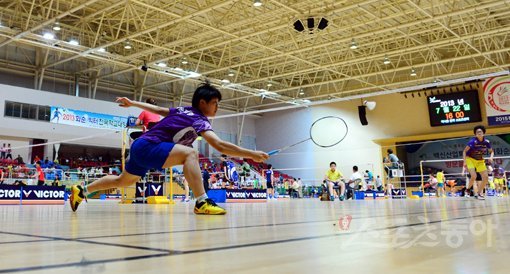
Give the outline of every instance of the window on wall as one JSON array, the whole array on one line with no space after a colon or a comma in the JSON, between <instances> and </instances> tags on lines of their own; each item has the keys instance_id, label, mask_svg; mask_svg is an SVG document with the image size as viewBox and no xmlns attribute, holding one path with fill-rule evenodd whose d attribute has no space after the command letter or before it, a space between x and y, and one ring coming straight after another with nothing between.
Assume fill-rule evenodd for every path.
<instances>
[{"instance_id":1,"label":"window on wall","mask_svg":"<svg viewBox=\"0 0 510 274\"><path fill-rule=\"evenodd\" d=\"M22 103L18 102L6 101L5 104L5 108L4 117L12 117L29 119L33 120L50 121L50 106L45 106L30 104Z\"/></svg>"},{"instance_id":2,"label":"window on wall","mask_svg":"<svg viewBox=\"0 0 510 274\"><path fill-rule=\"evenodd\" d=\"M48 106L38 106L38 120L45 121L50 121L50 116L51 108Z\"/></svg>"}]
</instances>

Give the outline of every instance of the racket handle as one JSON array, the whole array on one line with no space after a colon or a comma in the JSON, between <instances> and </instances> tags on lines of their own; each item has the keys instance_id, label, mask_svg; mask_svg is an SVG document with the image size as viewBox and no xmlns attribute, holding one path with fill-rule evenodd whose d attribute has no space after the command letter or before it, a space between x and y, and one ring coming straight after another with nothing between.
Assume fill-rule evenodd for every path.
<instances>
[{"instance_id":1,"label":"racket handle","mask_svg":"<svg viewBox=\"0 0 510 274\"><path fill-rule=\"evenodd\" d=\"M270 151L267 153L270 157L271 156L279 153L281 151L278 149Z\"/></svg>"}]
</instances>

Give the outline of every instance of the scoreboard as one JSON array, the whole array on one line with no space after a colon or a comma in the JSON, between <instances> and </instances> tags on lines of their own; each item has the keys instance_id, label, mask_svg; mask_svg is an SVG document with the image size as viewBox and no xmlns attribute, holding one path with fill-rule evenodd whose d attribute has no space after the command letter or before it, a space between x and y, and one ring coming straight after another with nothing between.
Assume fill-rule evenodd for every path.
<instances>
[{"instance_id":1,"label":"scoreboard","mask_svg":"<svg viewBox=\"0 0 510 274\"><path fill-rule=\"evenodd\" d=\"M478 94L477 90L441 95L428 96L427 100L429 112L430 124L432 126L439 126L478 122L482 121L481 116Z\"/></svg>"}]
</instances>

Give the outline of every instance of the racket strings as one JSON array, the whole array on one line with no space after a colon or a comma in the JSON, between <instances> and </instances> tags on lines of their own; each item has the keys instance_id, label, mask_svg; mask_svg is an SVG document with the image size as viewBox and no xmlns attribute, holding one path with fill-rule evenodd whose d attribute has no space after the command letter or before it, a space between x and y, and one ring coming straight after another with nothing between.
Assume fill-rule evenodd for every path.
<instances>
[{"instance_id":1,"label":"racket strings","mask_svg":"<svg viewBox=\"0 0 510 274\"><path fill-rule=\"evenodd\" d=\"M318 146L323 147L331 147L336 145L342 141L346 137L348 132L348 128L346 122L341 118L333 116L326 116L315 121L312 125L310 129L310 137L313 142Z\"/></svg>"}]
</instances>

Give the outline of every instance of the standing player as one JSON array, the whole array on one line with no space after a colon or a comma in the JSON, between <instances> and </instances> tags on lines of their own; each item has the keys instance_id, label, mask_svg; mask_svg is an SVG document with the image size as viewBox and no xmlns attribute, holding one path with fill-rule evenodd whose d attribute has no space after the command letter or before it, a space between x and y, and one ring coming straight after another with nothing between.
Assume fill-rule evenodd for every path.
<instances>
[{"instance_id":1,"label":"standing player","mask_svg":"<svg viewBox=\"0 0 510 274\"><path fill-rule=\"evenodd\" d=\"M468 143L466 147L463 152L464 165L467 169L471 176L469 184L467 188L468 190L473 185L474 194L479 200L484 200L483 191L488 181L488 175L487 168L484 161L483 157L488 151L490 154L489 162L492 163L493 162L494 152L489 141L484 136L486 130L484 126L480 125L474 127L473 131L475 135ZM475 183L476 175L477 172L481 174L482 180L481 184Z\"/></svg>"},{"instance_id":2,"label":"standing player","mask_svg":"<svg viewBox=\"0 0 510 274\"><path fill-rule=\"evenodd\" d=\"M205 83L196 89L192 98L192 106L167 109L146 103L134 102L125 97L116 99L122 107L135 106L165 116L160 122L133 142L130 149L130 155L125 169L119 176L111 175L103 177L84 187L76 185L71 188L72 192L70 199L71 208L74 212L89 192L130 186L138 181L151 169L169 168L176 165L183 165L183 171L196 199L194 214L208 214L212 215L225 214L226 210L220 207L206 195L202 181L198 153L191 146L199 134L214 148L222 153L234 156L250 158L260 163L270 157L264 152L245 149L220 139L213 131L210 123L207 117L214 117L218 109L218 104L221 99L221 93L209 83Z\"/></svg>"},{"instance_id":3,"label":"standing player","mask_svg":"<svg viewBox=\"0 0 510 274\"><path fill-rule=\"evenodd\" d=\"M274 195L274 174L273 169L271 164L269 164L267 168L267 170L265 170L266 183L267 199L271 199L274 197L274 198L276 201L276 196L275 198Z\"/></svg>"},{"instance_id":4,"label":"standing player","mask_svg":"<svg viewBox=\"0 0 510 274\"><path fill-rule=\"evenodd\" d=\"M339 186L339 192L338 196L340 201L344 201L345 185L341 180L344 176L337 170L336 169L336 163L331 161L330 166L330 170L329 168L325 175L325 179L327 183L330 195L330 200L333 201L336 195L333 186Z\"/></svg>"},{"instance_id":5,"label":"standing player","mask_svg":"<svg viewBox=\"0 0 510 274\"><path fill-rule=\"evenodd\" d=\"M437 193L438 197L442 197L446 196L445 193L445 178L444 173L442 169L439 169L437 173L436 174L436 178L438 183L437 186Z\"/></svg>"},{"instance_id":6,"label":"standing player","mask_svg":"<svg viewBox=\"0 0 510 274\"><path fill-rule=\"evenodd\" d=\"M235 188L239 179L239 176L234 162L230 160L227 159L227 155L223 154L221 155L222 159L223 171L224 171L225 177L228 181L230 186L230 188Z\"/></svg>"},{"instance_id":7,"label":"standing player","mask_svg":"<svg viewBox=\"0 0 510 274\"><path fill-rule=\"evenodd\" d=\"M494 165L493 173L494 179L493 179L495 184L496 190L496 196L501 197L503 197L505 184L505 170L501 167L498 165Z\"/></svg>"},{"instance_id":8,"label":"standing player","mask_svg":"<svg viewBox=\"0 0 510 274\"><path fill-rule=\"evenodd\" d=\"M136 125L143 125L143 132L145 132L161 120L161 116L159 114L151 112L152 111L143 110L138 117L136 121ZM156 106L156 101L152 98L147 98L145 103L150 104Z\"/></svg>"}]
</instances>

